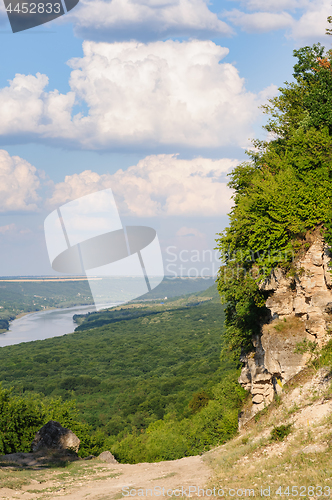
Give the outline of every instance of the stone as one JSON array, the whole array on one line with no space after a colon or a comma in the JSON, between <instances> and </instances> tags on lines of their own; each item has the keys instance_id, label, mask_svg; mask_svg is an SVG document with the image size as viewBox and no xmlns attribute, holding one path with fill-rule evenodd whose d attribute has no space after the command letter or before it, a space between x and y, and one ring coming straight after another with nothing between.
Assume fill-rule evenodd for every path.
<instances>
[{"instance_id":1,"label":"stone","mask_svg":"<svg viewBox=\"0 0 332 500\"><path fill-rule=\"evenodd\" d=\"M298 295L294 298L293 305L293 309L295 314L298 315L306 314L307 312L308 304L304 295Z\"/></svg>"},{"instance_id":2,"label":"stone","mask_svg":"<svg viewBox=\"0 0 332 500\"><path fill-rule=\"evenodd\" d=\"M322 247L321 242L317 241L309 248L308 254L310 257L311 262L316 266L322 266L323 262L323 258L322 260L323 255L323 251Z\"/></svg>"},{"instance_id":3,"label":"stone","mask_svg":"<svg viewBox=\"0 0 332 500\"><path fill-rule=\"evenodd\" d=\"M252 402L255 404L259 404L263 402L264 400L264 399L262 394L255 394L252 399Z\"/></svg>"},{"instance_id":4,"label":"stone","mask_svg":"<svg viewBox=\"0 0 332 500\"><path fill-rule=\"evenodd\" d=\"M302 451L302 452L306 454L313 453L321 453L327 451L328 446L327 445L316 443L318 444L312 444L305 447Z\"/></svg>"},{"instance_id":5,"label":"stone","mask_svg":"<svg viewBox=\"0 0 332 500\"><path fill-rule=\"evenodd\" d=\"M114 457L111 452L107 451L104 451L97 457L104 462L115 464L117 464L118 463L116 459Z\"/></svg>"},{"instance_id":6,"label":"stone","mask_svg":"<svg viewBox=\"0 0 332 500\"><path fill-rule=\"evenodd\" d=\"M79 438L69 429L65 428L58 422L51 420L42 427L36 434L31 446L33 453L42 449L53 450L61 450L59 451L72 450L77 453L79 448L80 442Z\"/></svg>"},{"instance_id":7,"label":"stone","mask_svg":"<svg viewBox=\"0 0 332 500\"><path fill-rule=\"evenodd\" d=\"M266 307L271 310L271 315L277 314L279 316L292 314L293 310L293 295L291 291L287 291L281 290L283 291L276 290L273 295L269 297L266 301Z\"/></svg>"},{"instance_id":8,"label":"stone","mask_svg":"<svg viewBox=\"0 0 332 500\"><path fill-rule=\"evenodd\" d=\"M316 292L312 297L311 302L311 306L319 308L320 313L322 309L326 308L327 304L329 304L331 300L331 291L328 290L324 291Z\"/></svg>"}]
</instances>

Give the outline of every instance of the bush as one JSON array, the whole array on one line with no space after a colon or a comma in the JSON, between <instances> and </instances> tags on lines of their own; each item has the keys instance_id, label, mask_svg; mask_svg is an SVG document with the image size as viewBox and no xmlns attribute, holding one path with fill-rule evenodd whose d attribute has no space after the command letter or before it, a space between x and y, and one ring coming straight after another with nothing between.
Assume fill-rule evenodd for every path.
<instances>
[{"instance_id":1,"label":"bush","mask_svg":"<svg viewBox=\"0 0 332 500\"><path fill-rule=\"evenodd\" d=\"M177 420L175 415L167 414L163 420L159 420L150 424L145 433L142 428L140 432L135 428L125 437L111 446L111 450L117 460L124 463L155 462L165 460L173 460L202 453L210 448L226 441L235 435L238 429L238 411L247 393L236 381L238 374L234 372L231 376L225 377L224 381L216 385L213 390L214 399L210 399L204 407L190 418Z\"/></svg>"},{"instance_id":2,"label":"bush","mask_svg":"<svg viewBox=\"0 0 332 500\"><path fill-rule=\"evenodd\" d=\"M11 390L3 389L0 383L0 454L6 454L18 452L31 452L31 444L37 431L50 420L56 420L63 426L71 429L78 437L81 441L79 455L82 456L88 455L91 447L90 428L85 424L79 421L75 401L69 401L64 402L61 398L55 399L49 399L37 394L31 394L27 397L23 397L13 396Z\"/></svg>"},{"instance_id":3,"label":"bush","mask_svg":"<svg viewBox=\"0 0 332 500\"><path fill-rule=\"evenodd\" d=\"M271 440L274 441L282 441L286 436L290 434L291 430L291 425L293 424L286 424L288 425L283 425L276 427L275 426L271 432Z\"/></svg>"}]
</instances>

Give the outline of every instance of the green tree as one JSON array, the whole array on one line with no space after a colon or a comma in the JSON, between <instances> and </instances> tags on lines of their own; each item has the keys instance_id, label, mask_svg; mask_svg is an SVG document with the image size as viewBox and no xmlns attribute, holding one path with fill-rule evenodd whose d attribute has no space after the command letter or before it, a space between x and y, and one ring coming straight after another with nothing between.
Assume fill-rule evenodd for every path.
<instances>
[{"instance_id":1,"label":"green tree","mask_svg":"<svg viewBox=\"0 0 332 500\"><path fill-rule=\"evenodd\" d=\"M79 421L76 405L74 401L64 401L60 398L54 399L49 399L35 394L31 394L27 397L20 397L12 395L12 390L3 389L0 383L0 454L5 454L17 452L27 452L31 451L31 444L37 431L50 420L56 420L64 427L70 428L81 440L80 451L81 456L88 455L93 444L93 438L90 437L90 428L85 424Z\"/></svg>"},{"instance_id":2,"label":"green tree","mask_svg":"<svg viewBox=\"0 0 332 500\"><path fill-rule=\"evenodd\" d=\"M267 313L264 305L268 294L260 290L259 284L268 277L275 267L282 267L287 271L291 271L293 261L304 244L306 233L319 225L327 242L332 243L332 212L331 208L332 182L332 164L331 160L332 144L332 51L327 51L319 44L293 51L297 61L294 67L294 81L279 89L279 95L269 100L269 104L262 108L270 116L265 129L270 133L271 141L254 141L255 150L247 153L250 159L234 169L229 185L234 191L234 206L229 215L230 221L228 228L218 235L217 246L225 263L218 272L218 288L226 307L226 336L229 348L238 355L241 349L250 350L252 336L259 332L261 322Z\"/></svg>"}]
</instances>

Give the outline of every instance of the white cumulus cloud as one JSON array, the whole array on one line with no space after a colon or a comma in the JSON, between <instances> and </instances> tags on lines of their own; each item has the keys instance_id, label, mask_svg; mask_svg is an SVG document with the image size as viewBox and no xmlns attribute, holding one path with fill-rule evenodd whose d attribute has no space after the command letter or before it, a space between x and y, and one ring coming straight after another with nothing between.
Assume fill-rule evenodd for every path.
<instances>
[{"instance_id":1,"label":"white cumulus cloud","mask_svg":"<svg viewBox=\"0 0 332 500\"><path fill-rule=\"evenodd\" d=\"M233 10L227 14L227 18L232 21L234 25L239 26L245 31L249 33L262 33L291 27L293 25L294 21L292 17L289 13L285 12L278 13L274 12L263 12L247 13L237 10Z\"/></svg>"},{"instance_id":2,"label":"white cumulus cloud","mask_svg":"<svg viewBox=\"0 0 332 500\"><path fill-rule=\"evenodd\" d=\"M245 90L244 81L233 64L219 62L228 54L228 50L210 41L194 41L182 42L170 41L145 44L136 42L110 43L83 42L84 56L69 61L72 70L70 80L71 91L62 95L56 90L47 92L48 78L44 75L16 75L7 87L0 89L0 107L1 113L0 132L1 136L20 136L24 140L39 140L92 149L137 149L159 147L167 145L185 147L219 147L227 145L245 146L252 135L252 125L260 113L258 106L261 102L260 97ZM86 114L80 113L73 115L73 106L81 104L89 110Z\"/></svg>"},{"instance_id":3,"label":"white cumulus cloud","mask_svg":"<svg viewBox=\"0 0 332 500\"><path fill-rule=\"evenodd\" d=\"M299 44L306 44L320 41L329 48L331 44L331 38L326 36L325 33L326 28L331 28L331 25L327 23L327 17L332 14L331 1L329 0L315 0L307 3L308 5L304 12L294 24L290 36Z\"/></svg>"},{"instance_id":4,"label":"white cumulus cloud","mask_svg":"<svg viewBox=\"0 0 332 500\"><path fill-rule=\"evenodd\" d=\"M25 160L17 156L10 156L8 152L4 150L0 150L0 213L10 212L33 211L37 210L40 198L37 192L40 186L40 180L36 168ZM9 230L13 229L12 225L2 227L3 231Z\"/></svg>"},{"instance_id":5,"label":"white cumulus cloud","mask_svg":"<svg viewBox=\"0 0 332 500\"><path fill-rule=\"evenodd\" d=\"M276 12L280 12L286 10L294 11L294 10L299 8L303 8L307 6L311 0L231 0L240 5L247 10L252 11Z\"/></svg>"},{"instance_id":6,"label":"white cumulus cloud","mask_svg":"<svg viewBox=\"0 0 332 500\"><path fill-rule=\"evenodd\" d=\"M244 31L250 33L260 33L283 29L286 37L294 40L297 46L299 45L310 44L318 41L328 44L329 42L325 34L325 29L329 26L327 22L327 18L331 13L331 4L330 0L233 0L233 3L240 7L223 13L223 17L236 27L240 27Z\"/></svg>"},{"instance_id":7,"label":"white cumulus cloud","mask_svg":"<svg viewBox=\"0 0 332 500\"><path fill-rule=\"evenodd\" d=\"M117 200L122 215L133 215L141 217L170 216L220 216L228 213L232 205L231 195L232 191L227 186L226 174L238 164L238 160L230 159L221 159L217 160L202 158L187 160L178 159L176 155L150 155L139 161L137 165L131 167L124 171L120 169L116 173L99 175L91 170L65 177L65 181L54 185L53 197L47 201L50 207L58 206L71 200L102 189L111 188Z\"/></svg>"},{"instance_id":8,"label":"white cumulus cloud","mask_svg":"<svg viewBox=\"0 0 332 500\"><path fill-rule=\"evenodd\" d=\"M70 14L66 16L65 21L73 21L76 34L86 39L98 41L114 41L129 40L150 41L172 36L190 36L194 38L230 35L233 31L226 23L218 19L217 15L209 10L207 1L203 0L87 0L81 0L79 4Z\"/></svg>"}]
</instances>

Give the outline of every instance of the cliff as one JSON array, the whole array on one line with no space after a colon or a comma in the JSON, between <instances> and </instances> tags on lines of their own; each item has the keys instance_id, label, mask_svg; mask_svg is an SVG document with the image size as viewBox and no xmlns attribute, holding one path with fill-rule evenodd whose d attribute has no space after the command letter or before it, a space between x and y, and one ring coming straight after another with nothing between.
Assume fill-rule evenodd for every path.
<instances>
[{"instance_id":1,"label":"cliff","mask_svg":"<svg viewBox=\"0 0 332 500\"><path fill-rule=\"evenodd\" d=\"M316 342L320 348L326 343L329 337L329 331L332 326L332 282L329 267L331 256L329 249L317 228L315 232L307 235L306 245L308 249L302 252L294 263L294 272L291 276L281 269L277 267L268 279L261 283L260 288L270 293L265 305L270 312L269 320L262 326L260 334L253 339L254 351L241 356L243 367L239 381L242 386L252 394L252 404L245 409L240 416L240 427L255 414L272 402L275 393L281 393L283 384L303 369L308 359L308 354L295 353L296 345L305 339Z\"/></svg>"}]
</instances>

